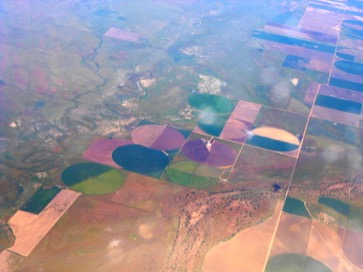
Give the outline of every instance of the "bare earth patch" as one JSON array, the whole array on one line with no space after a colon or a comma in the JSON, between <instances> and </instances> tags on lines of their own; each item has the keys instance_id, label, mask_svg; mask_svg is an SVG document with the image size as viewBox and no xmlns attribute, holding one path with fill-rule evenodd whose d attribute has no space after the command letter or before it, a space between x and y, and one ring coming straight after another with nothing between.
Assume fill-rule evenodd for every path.
<instances>
[{"instance_id":1,"label":"bare earth patch","mask_svg":"<svg viewBox=\"0 0 363 272\"><path fill-rule=\"evenodd\" d=\"M257 271L263 271L268 254L269 249L280 214L283 206L283 202L279 202L276 207L274 215L262 223L244 230L239 233L231 239L214 247L207 253L203 266L203 272L209 272L226 271L230 272Z\"/></svg>"},{"instance_id":2,"label":"bare earth patch","mask_svg":"<svg viewBox=\"0 0 363 272\"><path fill-rule=\"evenodd\" d=\"M15 271L15 270L19 265L24 258L24 257L18 255L7 250L5 250L0 253L0 271L5 272L10 272Z\"/></svg>"},{"instance_id":3,"label":"bare earth patch","mask_svg":"<svg viewBox=\"0 0 363 272\"><path fill-rule=\"evenodd\" d=\"M9 224L13 231L16 238L16 240L13 246L9 248L9 250L23 256L28 256L48 232L73 203L78 197L80 193L69 190L62 190L47 206L39 215L19 210L9 219Z\"/></svg>"},{"instance_id":4,"label":"bare earth patch","mask_svg":"<svg viewBox=\"0 0 363 272\"><path fill-rule=\"evenodd\" d=\"M363 271L361 267L359 267L359 263L354 264L351 260L351 256L343 255L348 251L345 247L346 244L352 244L352 253L362 256L357 245L361 242L355 237L354 239L358 242L355 244L350 241L347 243L342 241L347 239L345 232L351 232L342 228L336 229L328 225L307 218L286 213L282 213L281 218L272 246L269 258L280 254L291 253L305 255L313 258L319 261L328 267L333 271L350 272Z\"/></svg>"},{"instance_id":5,"label":"bare earth patch","mask_svg":"<svg viewBox=\"0 0 363 272\"><path fill-rule=\"evenodd\" d=\"M301 216L297 216L287 213L283 212L281 215L280 220L274 239L271 249L270 257L280 254L289 253L293 253L305 255L307 248L309 240L309 236L311 231L312 225L312 220Z\"/></svg>"},{"instance_id":6,"label":"bare earth patch","mask_svg":"<svg viewBox=\"0 0 363 272\"><path fill-rule=\"evenodd\" d=\"M209 195L203 192L197 192L189 196L189 200L180 214L178 228L174 243L169 256L162 271L202 271L203 264L207 253L222 241L260 222L261 218L273 213L276 202L272 202L271 198L263 197L260 193L253 191L236 191L232 192L227 192L217 193ZM214 271L235 271L226 269L211 270ZM251 272L257 270L247 270Z\"/></svg>"}]
</instances>

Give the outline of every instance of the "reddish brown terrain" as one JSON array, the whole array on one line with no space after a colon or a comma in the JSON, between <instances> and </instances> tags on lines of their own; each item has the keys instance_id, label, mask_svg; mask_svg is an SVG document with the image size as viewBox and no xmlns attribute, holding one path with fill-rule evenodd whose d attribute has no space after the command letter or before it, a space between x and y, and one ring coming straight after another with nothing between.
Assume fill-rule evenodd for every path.
<instances>
[{"instance_id":1,"label":"reddish brown terrain","mask_svg":"<svg viewBox=\"0 0 363 272\"><path fill-rule=\"evenodd\" d=\"M205 254L214 246L221 241L231 237L243 229L255 224L267 216L271 214L276 204L271 199L263 197L260 193L256 193L244 190L240 191L210 194L202 193L194 193L189 196L190 201L182 210L179 219L177 234L174 241L173 247L166 264L165 271L195 271L199 271L203 264Z\"/></svg>"},{"instance_id":2,"label":"reddish brown terrain","mask_svg":"<svg viewBox=\"0 0 363 272\"><path fill-rule=\"evenodd\" d=\"M273 213L277 200L267 193L242 189L238 190L218 193L210 193L188 189L164 181L146 177L136 174L130 174L123 187L114 193L102 196L80 196L67 212L20 266L19 271L38 271L39 267L47 271L116 271L121 267L126 271L197 271L202 268L205 256L209 250L220 242L230 238L242 230L256 224Z\"/></svg>"},{"instance_id":3,"label":"reddish brown terrain","mask_svg":"<svg viewBox=\"0 0 363 272\"><path fill-rule=\"evenodd\" d=\"M238 272L263 271L267 260L271 244L277 227L283 206L283 202L278 202L274 215L258 225L243 230L227 241L219 244L211 249L207 254L204 261L203 268L203 272L217 272L221 271Z\"/></svg>"}]
</instances>

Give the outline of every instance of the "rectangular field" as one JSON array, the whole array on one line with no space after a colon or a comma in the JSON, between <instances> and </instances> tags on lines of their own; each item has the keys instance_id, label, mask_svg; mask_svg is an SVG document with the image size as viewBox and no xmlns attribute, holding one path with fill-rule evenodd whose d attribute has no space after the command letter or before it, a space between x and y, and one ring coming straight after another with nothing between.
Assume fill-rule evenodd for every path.
<instances>
[{"instance_id":1,"label":"rectangular field","mask_svg":"<svg viewBox=\"0 0 363 272\"><path fill-rule=\"evenodd\" d=\"M14 245L8 250L23 256L28 256L48 232L79 196L79 193L69 190L62 190L47 206L39 215L34 214L20 210L13 215L9 220L9 224L13 231L16 238Z\"/></svg>"}]
</instances>

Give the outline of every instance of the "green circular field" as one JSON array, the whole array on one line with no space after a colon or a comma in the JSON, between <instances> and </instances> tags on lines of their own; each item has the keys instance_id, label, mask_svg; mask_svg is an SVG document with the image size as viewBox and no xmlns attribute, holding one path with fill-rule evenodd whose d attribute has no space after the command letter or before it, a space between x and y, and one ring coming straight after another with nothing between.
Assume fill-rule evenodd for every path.
<instances>
[{"instance_id":1,"label":"green circular field","mask_svg":"<svg viewBox=\"0 0 363 272\"><path fill-rule=\"evenodd\" d=\"M202 166L197 163L189 161L179 161L171 164L166 170L166 174L169 180L174 183L178 184L182 186L189 187L197 189L205 189L217 185L220 180L211 174L213 174L210 167L206 166Z\"/></svg>"},{"instance_id":2,"label":"green circular field","mask_svg":"<svg viewBox=\"0 0 363 272\"><path fill-rule=\"evenodd\" d=\"M95 195L106 194L115 191L122 186L125 180L125 177L120 171L107 166L95 163L79 163L70 166L64 170L61 177L64 184L68 186L72 190L80 192L84 194Z\"/></svg>"},{"instance_id":3,"label":"green circular field","mask_svg":"<svg viewBox=\"0 0 363 272\"><path fill-rule=\"evenodd\" d=\"M266 267L265 272L305 272L309 271L316 272L331 272L331 270L325 265L319 261L311 257L299 254L289 253L284 253L286 254L281 254L273 257L268 260Z\"/></svg>"},{"instance_id":4,"label":"green circular field","mask_svg":"<svg viewBox=\"0 0 363 272\"><path fill-rule=\"evenodd\" d=\"M213 112L204 112L201 116L198 122L198 127L208 134L215 136L219 136L221 133L228 119L229 115L225 114L216 114Z\"/></svg>"},{"instance_id":5,"label":"green circular field","mask_svg":"<svg viewBox=\"0 0 363 272\"><path fill-rule=\"evenodd\" d=\"M233 111L234 107L234 103L230 100L227 98L220 96L205 93L203 94L194 94L189 97L188 101L191 106L199 110L205 110L207 109L212 112L217 113L229 113Z\"/></svg>"},{"instance_id":6,"label":"green circular field","mask_svg":"<svg viewBox=\"0 0 363 272\"><path fill-rule=\"evenodd\" d=\"M201 111L200 114L198 124L199 128L211 135L219 136L230 114L233 110L235 105L232 101L224 97L203 93L205 94L195 94L190 96L188 100L189 104L195 108Z\"/></svg>"}]
</instances>

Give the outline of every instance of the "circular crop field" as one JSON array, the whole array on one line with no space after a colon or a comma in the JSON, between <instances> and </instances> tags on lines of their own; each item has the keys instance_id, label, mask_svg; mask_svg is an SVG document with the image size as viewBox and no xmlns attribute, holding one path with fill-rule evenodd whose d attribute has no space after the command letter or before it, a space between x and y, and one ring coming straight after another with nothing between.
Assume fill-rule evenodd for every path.
<instances>
[{"instance_id":1,"label":"circular crop field","mask_svg":"<svg viewBox=\"0 0 363 272\"><path fill-rule=\"evenodd\" d=\"M224 168L232 166L237 156L237 152L232 148L228 145L221 142L214 141L208 150L207 145L202 139L196 139L194 140L190 140L186 142L182 149L183 153L190 159L196 162L202 163L211 166L216 167L220 167Z\"/></svg>"},{"instance_id":2,"label":"circular crop field","mask_svg":"<svg viewBox=\"0 0 363 272\"><path fill-rule=\"evenodd\" d=\"M190 161L179 161L171 164L166 170L166 174L169 180L174 183L178 184L182 186L189 187L197 189L205 189L213 186L218 184L219 179L212 175L214 171L210 167L204 166L205 170L200 164Z\"/></svg>"},{"instance_id":3,"label":"circular crop field","mask_svg":"<svg viewBox=\"0 0 363 272\"><path fill-rule=\"evenodd\" d=\"M64 184L68 186L71 189L85 194L96 195L104 194L109 193L115 191L122 186L125 180L124 175L119 171L110 167L101 164L93 163L79 163L70 166L63 171L61 178Z\"/></svg>"},{"instance_id":4,"label":"circular crop field","mask_svg":"<svg viewBox=\"0 0 363 272\"><path fill-rule=\"evenodd\" d=\"M206 110L201 113L199 119L198 123L198 127L205 132L211 135L215 136L219 136L221 133L228 119L230 113L226 114L217 114L217 113Z\"/></svg>"},{"instance_id":5,"label":"circular crop field","mask_svg":"<svg viewBox=\"0 0 363 272\"><path fill-rule=\"evenodd\" d=\"M281 129L270 127L259 127L251 130L251 136L248 138L247 143L252 145L271 150L286 152L292 151L298 149L300 143L298 138L294 135L287 131Z\"/></svg>"},{"instance_id":6,"label":"circular crop field","mask_svg":"<svg viewBox=\"0 0 363 272\"><path fill-rule=\"evenodd\" d=\"M224 97L203 93L205 94L195 94L190 96L188 102L189 100L190 105L199 110L200 112L198 123L199 128L210 135L219 136L224 127L225 123L226 123L230 114L233 110L235 105L232 101Z\"/></svg>"},{"instance_id":7,"label":"circular crop field","mask_svg":"<svg viewBox=\"0 0 363 272\"><path fill-rule=\"evenodd\" d=\"M124 169L130 171L152 176L159 176L165 168L169 162L169 157L162 151L158 150L135 144L125 145L117 148L113 151L112 156L113 160Z\"/></svg>"}]
</instances>

